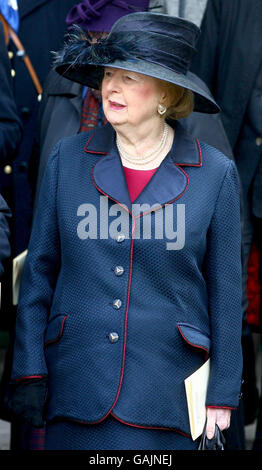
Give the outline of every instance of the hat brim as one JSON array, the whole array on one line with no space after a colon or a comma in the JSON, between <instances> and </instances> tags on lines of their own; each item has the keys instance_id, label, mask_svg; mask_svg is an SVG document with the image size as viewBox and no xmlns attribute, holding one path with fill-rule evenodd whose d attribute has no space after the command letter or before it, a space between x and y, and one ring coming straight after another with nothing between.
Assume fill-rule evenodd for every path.
<instances>
[{"instance_id":1,"label":"hat brim","mask_svg":"<svg viewBox=\"0 0 262 470\"><path fill-rule=\"evenodd\" d=\"M70 63L64 63L56 66L55 69L59 74L68 79L89 87L95 89L99 89L102 81L104 67L108 66L116 68L139 73L172 83L190 90L194 93L195 97L194 111L203 113L214 114L220 112L220 109L208 89L199 78L189 71L186 75L178 73L166 67L140 59L136 59L135 61L125 61L117 60L109 64L78 64L74 65Z\"/></svg>"}]
</instances>

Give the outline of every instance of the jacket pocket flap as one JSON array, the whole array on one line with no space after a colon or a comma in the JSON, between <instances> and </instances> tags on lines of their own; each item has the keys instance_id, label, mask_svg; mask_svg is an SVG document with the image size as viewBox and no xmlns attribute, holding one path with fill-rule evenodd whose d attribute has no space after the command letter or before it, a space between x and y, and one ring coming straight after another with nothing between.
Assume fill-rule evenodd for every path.
<instances>
[{"instance_id":1,"label":"jacket pocket flap","mask_svg":"<svg viewBox=\"0 0 262 470\"><path fill-rule=\"evenodd\" d=\"M210 339L209 334L198 328L193 325L187 323L179 322L177 326L181 335L186 342L192 346L197 348L204 349L207 353L209 352L211 343Z\"/></svg>"},{"instance_id":2,"label":"jacket pocket flap","mask_svg":"<svg viewBox=\"0 0 262 470\"><path fill-rule=\"evenodd\" d=\"M48 345L58 341L62 336L67 315L58 315L55 317L48 323L45 334L45 339L44 346L48 346Z\"/></svg>"}]
</instances>

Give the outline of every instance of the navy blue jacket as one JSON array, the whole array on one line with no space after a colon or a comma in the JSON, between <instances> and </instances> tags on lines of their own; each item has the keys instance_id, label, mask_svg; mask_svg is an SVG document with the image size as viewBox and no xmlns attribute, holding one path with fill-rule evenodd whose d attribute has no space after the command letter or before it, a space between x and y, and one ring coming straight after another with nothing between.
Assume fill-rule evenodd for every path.
<instances>
[{"instance_id":1,"label":"navy blue jacket","mask_svg":"<svg viewBox=\"0 0 262 470\"><path fill-rule=\"evenodd\" d=\"M235 157L238 170L243 186L243 193L249 200L248 212L253 209L254 216L262 213L260 193L261 183L261 139L256 143L256 137L262 137L251 132L249 137L241 135L250 99L258 74L262 67L262 2L258 0L247 2L243 0L232 1L208 0L207 7L201 26L201 33L197 46L197 53L194 57L191 70L204 80L221 109L221 118ZM248 232L251 229L247 226ZM253 186L254 182L258 183Z\"/></svg>"},{"instance_id":2,"label":"navy blue jacket","mask_svg":"<svg viewBox=\"0 0 262 470\"><path fill-rule=\"evenodd\" d=\"M131 204L120 158L114 142L115 134L111 125L61 140L51 154L41 188L39 202L33 225L18 307L12 380L48 376L47 420L59 417L90 423L100 422L110 413L123 422L139 426L174 429L190 435L184 380L200 366L209 354L212 364L206 402L207 406L238 407L242 367L241 344L241 257L239 183L235 164L217 150L192 138L177 122L173 147L138 198ZM166 224L173 216L175 232L178 212L185 214L185 237L175 249L167 249L167 243L176 241L164 230L161 238L162 216ZM100 216L102 208L108 215L109 238L104 215ZM115 237L113 226L119 226L122 237ZM142 236L146 232L151 222L152 237ZM97 233L92 223L97 220Z\"/></svg>"}]
</instances>

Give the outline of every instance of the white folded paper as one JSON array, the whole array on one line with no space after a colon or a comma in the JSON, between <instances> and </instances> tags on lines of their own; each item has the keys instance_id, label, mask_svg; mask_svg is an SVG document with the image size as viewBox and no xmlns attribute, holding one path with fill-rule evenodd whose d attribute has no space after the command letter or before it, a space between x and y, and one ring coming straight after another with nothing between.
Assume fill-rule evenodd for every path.
<instances>
[{"instance_id":1,"label":"white folded paper","mask_svg":"<svg viewBox=\"0 0 262 470\"><path fill-rule=\"evenodd\" d=\"M210 367L210 359L208 359L200 368L191 375L184 381L185 385L187 401L189 417L190 425L190 429L193 441L201 435L203 431L206 419L206 405L205 407L207 389L209 377Z\"/></svg>"},{"instance_id":2,"label":"white folded paper","mask_svg":"<svg viewBox=\"0 0 262 470\"><path fill-rule=\"evenodd\" d=\"M19 294L21 281L25 262L28 250L25 250L16 257L13 260L13 270L12 287L13 291L12 295L13 299L13 305L17 305L18 303Z\"/></svg>"}]
</instances>

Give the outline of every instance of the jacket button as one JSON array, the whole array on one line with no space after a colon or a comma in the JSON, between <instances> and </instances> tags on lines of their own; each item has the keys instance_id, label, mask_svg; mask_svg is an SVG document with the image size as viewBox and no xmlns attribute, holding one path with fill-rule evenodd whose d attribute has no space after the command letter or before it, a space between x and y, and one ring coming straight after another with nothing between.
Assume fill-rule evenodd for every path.
<instances>
[{"instance_id":1,"label":"jacket button","mask_svg":"<svg viewBox=\"0 0 262 470\"><path fill-rule=\"evenodd\" d=\"M16 52L16 56L22 59L26 56L26 54L25 50L19 50Z\"/></svg>"},{"instance_id":2,"label":"jacket button","mask_svg":"<svg viewBox=\"0 0 262 470\"><path fill-rule=\"evenodd\" d=\"M116 240L116 241L121 243L122 242L125 240L125 235L123 234L118 234Z\"/></svg>"},{"instance_id":3,"label":"jacket button","mask_svg":"<svg viewBox=\"0 0 262 470\"><path fill-rule=\"evenodd\" d=\"M23 106L21 109L21 114L25 117L27 117L30 113L30 108L26 106Z\"/></svg>"},{"instance_id":4,"label":"jacket button","mask_svg":"<svg viewBox=\"0 0 262 470\"><path fill-rule=\"evenodd\" d=\"M12 172L12 167L10 165L6 165L4 168L4 173L7 174L11 174Z\"/></svg>"},{"instance_id":5,"label":"jacket button","mask_svg":"<svg viewBox=\"0 0 262 470\"><path fill-rule=\"evenodd\" d=\"M119 337L119 335L115 332L111 332L109 335L109 339L111 343L114 343L118 341Z\"/></svg>"},{"instance_id":6,"label":"jacket button","mask_svg":"<svg viewBox=\"0 0 262 470\"><path fill-rule=\"evenodd\" d=\"M121 300L119 299L115 299L113 302L113 307L116 309L120 309L122 304Z\"/></svg>"},{"instance_id":7,"label":"jacket button","mask_svg":"<svg viewBox=\"0 0 262 470\"><path fill-rule=\"evenodd\" d=\"M262 137L257 137L256 140L256 144L257 146L261 146L262 144Z\"/></svg>"},{"instance_id":8,"label":"jacket button","mask_svg":"<svg viewBox=\"0 0 262 470\"><path fill-rule=\"evenodd\" d=\"M22 172L26 172L27 170L28 165L26 161L22 161L19 165L19 170Z\"/></svg>"},{"instance_id":9,"label":"jacket button","mask_svg":"<svg viewBox=\"0 0 262 470\"><path fill-rule=\"evenodd\" d=\"M121 276L124 272L124 268L121 266L116 266L114 270L116 276Z\"/></svg>"}]
</instances>

